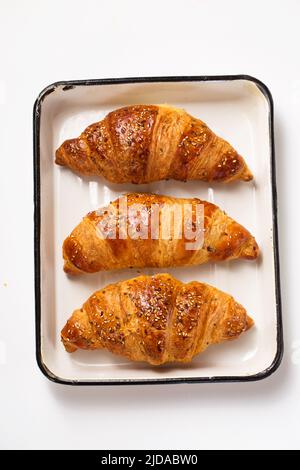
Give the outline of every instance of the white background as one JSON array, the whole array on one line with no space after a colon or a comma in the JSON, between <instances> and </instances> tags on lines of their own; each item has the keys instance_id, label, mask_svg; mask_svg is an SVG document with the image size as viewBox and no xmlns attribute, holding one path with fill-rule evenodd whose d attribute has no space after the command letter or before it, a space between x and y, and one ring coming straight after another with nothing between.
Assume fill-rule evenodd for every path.
<instances>
[{"instance_id":1,"label":"white background","mask_svg":"<svg viewBox=\"0 0 300 470\"><path fill-rule=\"evenodd\" d=\"M299 271L299 211L298 202L299 192L300 148L299 131L300 81L299 30L300 2L296 0L240 2L236 0L216 1L203 0L101 1L92 0L76 1L0 0L0 151L1 161L0 184L1 225L0 238L0 448L55 448L134 449L138 448L201 449L230 448L299 448L300 390L300 356ZM72 388L51 383L40 373L35 362L33 248L32 106L39 91L51 82L63 79L166 75L236 74L243 73L256 76L268 85L273 95L276 115L276 152L278 185L283 313L285 330L285 356L280 369L270 378L258 383L159 386Z\"/></svg>"}]
</instances>

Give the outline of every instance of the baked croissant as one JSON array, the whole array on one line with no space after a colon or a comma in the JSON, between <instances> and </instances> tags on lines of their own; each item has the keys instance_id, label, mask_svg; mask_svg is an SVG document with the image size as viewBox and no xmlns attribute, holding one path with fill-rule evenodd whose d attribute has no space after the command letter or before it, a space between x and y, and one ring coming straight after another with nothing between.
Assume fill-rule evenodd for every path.
<instances>
[{"instance_id":1,"label":"baked croissant","mask_svg":"<svg viewBox=\"0 0 300 470\"><path fill-rule=\"evenodd\" d=\"M151 194L131 193L126 195L127 209L125 216L121 212L120 200L119 198L101 211L90 212L64 241L63 247L64 271L71 274L88 273L132 267L136 268L151 267L172 267L202 264L211 261L219 261L239 258L256 259L260 250L253 236L242 226L236 222L218 207L211 203L197 199L180 199L166 196ZM177 223L173 220L173 229L169 231L170 239L166 238L165 232L167 221L171 220L174 208L178 208L181 215L187 206L191 208L191 223L199 228L198 209L203 209L202 220L202 244L191 246L192 236L186 236L185 215ZM144 211L140 215L141 223L136 226L136 220L129 211L135 207L142 207ZM156 218L157 226L157 231L153 233L152 229L155 219L153 207L160 208L160 217ZM116 227L114 233L108 222L111 214L115 214ZM125 238L121 238L121 223L125 224L126 233ZM108 233L111 229L113 237ZM104 233L107 228L108 234ZM136 231L132 233L134 227Z\"/></svg>"},{"instance_id":2,"label":"baked croissant","mask_svg":"<svg viewBox=\"0 0 300 470\"><path fill-rule=\"evenodd\" d=\"M73 352L78 348L92 350L104 348L135 361L145 361L155 366L169 362L189 362L196 355L203 351L210 345L237 338L245 331L253 326L254 322L247 314L246 310L229 295L207 284L196 282L185 284L166 274L160 274L153 276L142 276L110 285L96 292L86 301L81 309L75 311L61 332L62 341L67 352Z\"/></svg>"},{"instance_id":3,"label":"baked croissant","mask_svg":"<svg viewBox=\"0 0 300 470\"><path fill-rule=\"evenodd\" d=\"M167 179L185 180L196 180L226 182L237 180L250 181L253 177L243 158L235 151L229 143L214 134L204 122L191 116L183 110L163 105L136 105L118 109L110 113L101 121L87 127L79 138L67 140L56 150L56 164L67 166L82 175L102 175L109 181L115 183L136 183L140 184Z\"/></svg>"}]
</instances>

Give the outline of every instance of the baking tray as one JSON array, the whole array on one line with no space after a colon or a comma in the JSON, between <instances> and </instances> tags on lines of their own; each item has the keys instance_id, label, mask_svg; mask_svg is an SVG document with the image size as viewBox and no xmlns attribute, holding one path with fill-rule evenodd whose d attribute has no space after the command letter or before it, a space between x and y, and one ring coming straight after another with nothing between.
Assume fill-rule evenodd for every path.
<instances>
[{"instance_id":1,"label":"baking tray","mask_svg":"<svg viewBox=\"0 0 300 470\"><path fill-rule=\"evenodd\" d=\"M36 321L36 354L39 367L49 379L62 384L83 385L143 384L252 381L265 378L276 370L281 361L283 350L277 223L277 213L273 121L273 101L268 88L257 79L244 75L228 76L158 77L63 81L51 84L42 91L35 102L33 120L34 127L35 281ZM67 355L60 341L60 331L73 310L82 304L91 293L107 284L138 275L141 271L148 274L167 271L182 281L197 280L209 283L231 294L244 305L257 325L236 341L211 347L187 365L168 365L156 368L140 363L133 363L104 351L80 351ZM144 191L183 197L198 197L209 200L219 205L234 218L246 226L255 235L263 254L255 263L243 260L185 268L129 270L99 273L71 279L64 274L61 250L63 240L86 213L107 203L127 191ZM165 181L146 185L117 185L98 178L82 178L68 170L54 165L54 150L67 138L76 137L87 125L103 118L107 112L119 107L139 103L166 103L182 108L203 120L218 134L230 142L245 158L255 176L254 181L249 183L238 182L229 185L192 182Z\"/></svg>"}]
</instances>

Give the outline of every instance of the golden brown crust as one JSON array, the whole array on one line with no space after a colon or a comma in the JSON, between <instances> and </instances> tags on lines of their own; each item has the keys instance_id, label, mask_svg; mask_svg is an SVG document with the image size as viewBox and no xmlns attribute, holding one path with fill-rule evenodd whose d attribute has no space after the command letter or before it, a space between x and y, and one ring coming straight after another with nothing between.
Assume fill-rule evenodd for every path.
<instances>
[{"instance_id":1,"label":"golden brown crust","mask_svg":"<svg viewBox=\"0 0 300 470\"><path fill-rule=\"evenodd\" d=\"M103 219L104 215L99 215L97 211L89 213L67 238L63 244L64 270L71 274L77 274L81 272L91 273L103 270L111 270L132 267L138 268L147 267L160 267L192 265L202 264L211 261L219 261L239 258L256 259L259 252L258 246L253 236L242 226L229 217L219 208L213 204L197 199L179 199L161 195L133 193L127 195L127 202L129 209L132 204L139 203L145 206L149 215L147 239L135 238L118 239L100 238L97 226ZM151 204L157 204L165 214L171 213L175 204L181 212L187 203L191 204L195 213L197 205L204 205L204 242L202 248L191 250L187 245L188 240L183 236L182 238L163 239L162 234L163 226L161 218L160 221L158 239L153 239L150 232L152 216L151 209ZM118 199L108 207L114 207L118 216ZM184 235L184 217L182 217L182 234ZM126 221L128 231L129 221L128 215ZM118 229L115 237L119 237Z\"/></svg>"},{"instance_id":2,"label":"golden brown crust","mask_svg":"<svg viewBox=\"0 0 300 470\"><path fill-rule=\"evenodd\" d=\"M160 274L153 276L142 276L110 285L95 293L88 299L80 310L76 310L63 328L61 335L64 346L69 353L79 348L92 350L105 348L112 352L136 361L145 361L154 365L158 365L169 362L189 362L196 355L203 351L210 345L237 338L245 331L253 326L254 322L247 314L246 310L229 295L209 285L197 282L184 284L167 274Z\"/></svg>"},{"instance_id":3,"label":"golden brown crust","mask_svg":"<svg viewBox=\"0 0 300 470\"><path fill-rule=\"evenodd\" d=\"M110 133L114 148L114 151L117 156L117 163L116 167L120 169L122 173L122 182L127 182L138 183L145 180L145 179L150 152L149 151L154 125L158 111L157 106L132 106L130 107L122 108L110 113L107 117L109 125Z\"/></svg>"},{"instance_id":4,"label":"golden brown crust","mask_svg":"<svg viewBox=\"0 0 300 470\"><path fill-rule=\"evenodd\" d=\"M68 167L81 174L102 176L114 183L122 183L129 182L141 184L166 179L215 181L220 182L227 182L237 180L250 181L253 177L244 160L231 146L228 142L217 136L201 120L194 118L182 110L163 105L159 106L151 105L136 105L118 109L110 113L101 121L91 125L83 132L79 138L65 141L56 152L56 163Z\"/></svg>"}]
</instances>

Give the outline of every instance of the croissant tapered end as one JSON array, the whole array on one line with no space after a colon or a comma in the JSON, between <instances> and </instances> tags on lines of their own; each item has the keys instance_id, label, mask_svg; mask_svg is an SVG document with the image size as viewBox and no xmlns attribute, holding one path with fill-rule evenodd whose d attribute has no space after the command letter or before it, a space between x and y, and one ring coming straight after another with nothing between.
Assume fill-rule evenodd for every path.
<instances>
[{"instance_id":1,"label":"croissant tapered end","mask_svg":"<svg viewBox=\"0 0 300 470\"><path fill-rule=\"evenodd\" d=\"M70 321L69 319L65 326L61 332L61 340L67 352L71 353L76 351L78 349L77 348L74 343L76 343L77 338L75 334L74 335L75 330L73 326ZM76 313L74 312L73 316Z\"/></svg>"},{"instance_id":2,"label":"croissant tapered end","mask_svg":"<svg viewBox=\"0 0 300 470\"><path fill-rule=\"evenodd\" d=\"M61 166L66 166L76 172L84 175L88 175L93 172L94 168L91 164L91 161L89 157L89 148L84 140L80 138L75 138L67 140L56 150L55 157L55 163Z\"/></svg>"},{"instance_id":3,"label":"croissant tapered end","mask_svg":"<svg viewBox=\"0 0 300 470\"><path fill-rule=\"evenodd\" d=\"M55 163L61 166L67 166L73 169L74 169L74 164L77 159L78 161L77 154L77 150L75 153L75 141L77 141L77 139L72 139L72 141L66 141L56 150L55 155ZM73 147L73 152L72 150Z\"/></svg>"},{"instance_id":4,"label":"croissant tapered end","mask_svg":"<svg viewBox=\"0 0 300 470\"><path fill-rule=\"evenodd\" d=\"M238 338L241 334L250 329L254 326L254 321L247 313L246 309L240 304L232 299L233 301L232 306L229 310L229 314L224 318L223 329L223 334L214 342L220 342L226 340L232 340Z\"/></svg>"},{"instance_id":5,"label":"croissant tapered end","mask_svg":"<svg viewBox=\"0 0 300 470\"><path fill-rule=\"evenodd\" d=\"M247 165L245 164L243 171L241 173L240 178L242 181L246 181L246 182L250 181L254 178L253 175Z\"/></svg>"},{"instance_id":6,"label":"croissant tapered end","mask_svg":"<svg viewBox=\"0 0 300 470\"><path fill-rule=\"evenodd\" d=\"M56 150L55 155L55 163L61 166L65 166L66 163L65 158L63 147L63 145L62 145Z\"/></svg>"},{"instance_id":7,"label":"croissant tapered end","mask_svg":"<svg viewBox=\"0 0 300 470\"><path fill-rule=\"evenodd\" d=\"M90 340L91 334L91 328L89 323L88 318L81 308L74 311L72 316L67 322L65 326L61 332L61 339L66 350L66 351L71 353L76 351L78 348L85 349L93 349L92 344Z\"/></svg>"},{"instance_id":8,"label":"croissant tapered end","mask_svg":"<svg viewBox=\"0 0 300 470\"><path fill-rule=\"evenodd\" d=\"M75 266L67 257L65 254L65 252L63 249L64 264L63 269L66 274L77 275L82 273L82 271Z\"/></svg>"},{"instance_id":9,"label":"croissant tapered end","mask_svg":"<svg viewBox=\"0 0 300 470\"><path fill-rule=\"evenodd\" d=\"M222 139L215 136L216 142L216 147L219 152L210 173L208 173L208 180L215 182L223 182L228 183L236 180L245 181L247 182L253 179L253 175L247 165L243 157L237 153L237 151L227 142ZM212 160L212 153L211 158Z\"/></svg>"},{"instance_id":10,"label":"croissant tapered end","mask_svg":"<svg viewBox=\"0 0 300 470\"><path fill-rule=\"evenodd\" d=\"M78 348L73 344L68 341L68 339L65 339L62 335L62 341L66 351L70 353L75 352Z\"/></svg>"},{"instance_id":11,"label":"croissant tapered end","mask_svg":"<svg viewBox=\"0 0 300 470\"><path fill-rule=\"evenodd\" d=\"M232 319L240 321L240 322L241 323L237 322L238 328L242 326L241 331L242 332L247 331L252 328L255 324L254 320L248 315L246 310L241 304L236 301L234 301L234 307L235 307L233 312ZM236 330L236 333L239 334L239 331Z\"/></svg>"},{"instance_id":12,"label":"croissant tapered end","mask_svg":"<svg viewBox=\"0 0 300 470\"><path fill-rule=\"evenodd\" d=\"M246 323L246 331L247 331L252 328L255 324L253 319L248 315L247 314Z\"/></svg>"},{"instance_id":13,"label":"croissant tapered end","mask_svg":"<svg viewBox=\"0 0 300 470\"><path fill-rule=\"evenodd\" d=\"M64 346L66 351L70 353L74 352L78 349L76 345L75 346L76 340L76 338L75 337L72 341L70 338L70 334L69 336L70 331L69 322L68 322L63 329L61 333L61 340Z\"/></svg>"},{"instance_id":14,"label":"croissant tapered end","mask_svg":"<svg viewBox=\"0 0 300 470\"><path fill-rule=\"evenodd\" d=\"M249 240L246 242L242 248L241 253L241 258L252 260L257 259L259 255L259 248L257 243L254 237L251 236Z\"/></svg>"}]
</instances>

